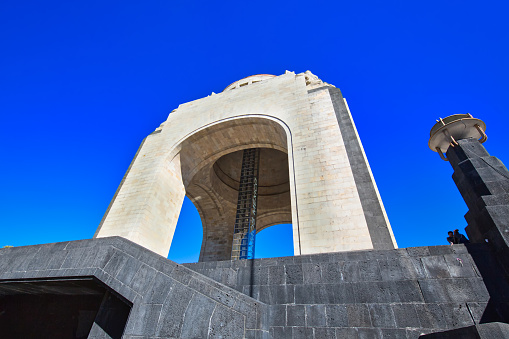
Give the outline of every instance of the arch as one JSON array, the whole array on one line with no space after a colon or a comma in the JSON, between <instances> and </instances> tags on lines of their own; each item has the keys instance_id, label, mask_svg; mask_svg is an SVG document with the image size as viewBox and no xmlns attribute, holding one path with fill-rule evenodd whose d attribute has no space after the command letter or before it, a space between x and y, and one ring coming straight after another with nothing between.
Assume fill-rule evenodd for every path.
<instances>
[{"instance_id":1,"label":"arch","mask_svg":"<svg viewBox=\"0 0 509 339\"><path fill-rule=\"evenodd\" d=\"M290 209L266 211L259 229L292 218L294 255L375 248L394 248L395 243L379 197L346 103L339 90L315 77L309 81L311 75L288 72L283 75L247 82L243 81L234 89L182 104L170 114L166 121L145 139L120 185L96 233L96 237L121 236L165 256L170 246L183 199L187 194L200 209L206 225L228 224L229 213L214 183L214 164L223 156L251 147L278 150L288 155ZM225 229L224 233L211 231L202 253L210 253L207 260L228 259L227 243L232 235ZM232 176L221 178L232 183Z\"/></svg>"},{"instance_id":2,"label":"arch","mask_svg":"<svg viewBox=\"0 0 509 339\"><path fill-rule=\"evenodd\" d=\"M205 126L191 134L181 141L178 146L182 181L186 194L197 208L202 219L203 237L200 261L221 260L229 259L231 254L232 233L236 210L236 201L238 192L232 183L225 183L226 179L233 180L217 169L219 161L240 151L250 148L262 148L262 154L280 157L282 153L288 165L285 169L287 190L281 189L280 185L269 194L265 194L260 190L257 222L259 231L275 224L292 223L292 213L291 192L296 190L290 186L290 178L288 148L289 143L288 132L276 119L258 115L227 119ZM241 163L237 163L239 170ZM262 179L259 184L263 186Z\"/></svg>"}]
</instances>

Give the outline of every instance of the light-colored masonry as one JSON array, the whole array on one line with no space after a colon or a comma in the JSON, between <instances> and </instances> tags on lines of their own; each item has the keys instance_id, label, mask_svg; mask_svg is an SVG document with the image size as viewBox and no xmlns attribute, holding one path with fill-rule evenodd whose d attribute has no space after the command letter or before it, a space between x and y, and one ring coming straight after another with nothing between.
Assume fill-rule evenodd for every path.
<instances>
[{"instance_id":1,"label":"light-colored masonry","mask_svg":"<svg viewBox=\"0 0 509 339\"><path fill-rule=\"evenodd\" d=\"M121 236L164 256L168 254L185 194L192 200L201 215L204 234L200 261L229 259L232 241L236 201L235 179L222 168L235 161L234 152L253 147L265 148L275 163L284 163L286 183L274 182L263 191L260 187L258 230L280 223L292 223L295 255L377 248L374 237L384 232L389 235L382 243L387 248L396 248L396 243L355 130L353 140L360 148L357 154L351 150L352 138L342 135L338 105L347 106L339 91L333 86L323 82L308 71L299 75L289 71L280 76L260 75L245 78L230 85L221 93L180 105L159 128L145 139L117 191L96 233L95 237ZM365 201L360 201L365 191L366 179L374 193ZM354 173L361 163L368 173L363 180ZM378 224L372 225L373 207L381 211ZM333 101L333 89L338 93ZM346 119L351 119L347 108Z\"/></svg>"}]
</instances>

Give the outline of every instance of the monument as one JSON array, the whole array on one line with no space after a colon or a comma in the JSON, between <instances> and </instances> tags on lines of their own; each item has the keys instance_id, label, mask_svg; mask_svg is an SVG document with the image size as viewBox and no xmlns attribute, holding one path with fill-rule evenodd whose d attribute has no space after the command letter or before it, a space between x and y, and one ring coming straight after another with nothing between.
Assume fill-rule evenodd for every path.
<instances>
[{"instance_id":1,"label":"monument","mask_svg":"<svg viewBox=\"0 0 509 339\"><path fill-rule=\"evenodd\" d=\"M281 223L292 223L295 255L367 249L394 249L397 245L346 102L337 88L323 82L308 71L301 74L289 72L277 77L272 75L255 75L232 83L221 93L180 105L157 130L146 138L139 149L94 237L121 236L164 256L168 255L180 209L185 195L189 197L200 213L203 227L203 238L200 261L226 260L232 257L232 246L237 247L244 233L239 231L239 188L243 187L241 173L243 151L251 149L258 149L259 175L256 223L256 231Z\"/></svg>"},{"instance_id":2,"label":"monument","mask_svg":"<svg viewBox=\"0 0 509 339\"><path fill-rule=\"evenodd\" d=\"M93 239L5 249L0 250L0 334L6 338L397 338L509 338L509 268L508 259L509 173L501 161L489 155L480 142L486 141L485 124L469 115L456 115L439 120L431 131L430 148L453 165L453 177L469 209L466 216L471 244L398 248L347 105L339 90L308 72L298 74L287 72L281 76L256 75L234 82L221 93L181 105L142 143L107 210ZM200 212L204 233L199 262L180 265L166 259L183 199L187 194ZM253 260L256 232L273 225L292 222L295 256Z\"/></svg>"}]
</instances>

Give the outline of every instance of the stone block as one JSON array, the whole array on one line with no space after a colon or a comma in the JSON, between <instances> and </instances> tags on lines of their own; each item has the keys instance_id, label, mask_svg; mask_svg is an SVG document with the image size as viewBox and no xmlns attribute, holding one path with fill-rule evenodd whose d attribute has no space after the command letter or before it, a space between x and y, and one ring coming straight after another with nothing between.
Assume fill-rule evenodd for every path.
<instances>
[{"instance_id":1,"label":"stone block","mask_svg":"<svg viewBox=\"0 0 509 339\"><path fill-rule=\"evenodd\" d=\"M438 256L423 257L421 260L426 271L428 278L449 278L450 276L447 264L443 256L440 255Z\"/></svg>"},{"instance_id":2,"label":"stone block","mask_svg":"<svg viewBox=\"0 0 509 339\"><path fill-rule=\"evenodd\" d=\"M356 328L351 328L346 327L342 328L336 328L336 338L347 339L357 339L359 338L358 333L358 329Z\"/></svg>"},{"instance_id":3,"label":"stone block","mask_svg":"<svg viewBox=\"0 0 509 339\"><path fill-rule=\"evenodd\" d=\"M268 269L268 284L271 285L278 285L285 284L285 271L284 266L269 266Z\"/></svg>"},{"instance_id":4,"label":"stone block","mask_svg":"<svg viewBox=\"0 0 509 339\"><path fill-rule=\"evenodd\" d=\"M365 261L361 261L358 263L359 271L359 277L361 281L378 281L382 280L380 269L378 265L378 261L376 260L369 260Z\"/></svg>"},{"instance_id":5,"label":"stone block","mask_svg":"<svg viewBox=\"0 0 509 339\"><path fill-rule=\"evenodd\" d=\"M113 252L109 260L106 264L104 268L104 271L113 277L115 277L120 271L123 267L127 261L127 257L124 253L117 250L113 250Z\"/></svg>"},{"instance_id":6,"label":"stone block","mask_svg":"<svg viewBox=\"0 0 509 339\"><path fill-rule=\"evenodd\" d=\"M271 327L270 331L271 335L271 338L292 339L293 338L292 329L291 327Z\"/></svg>"},{"instance_id":7,"label":"stone block","mask_svg":"<svg viewBox=\"0 0 509 339\"><path fill-rule=\"evenodd\" d=\"M382 333L380 329L374 328L358 328L357 330L359 339L367 339L378 338L382 338Z\"/></svg>"},{"instance_id":8,"label":"stone block","mask_svg":"<svg viewBox=\"0 0 509 339\"><path fill-rule=\"evenodd\" d=\"M421 327L414 304L392 304L391 306L395 319L397 328L416 327Z\"/></svg>"},{"instance_id":9,"label":"stone block","mask_svg":"<svg viewBox=\"0 0 509 339\"><path fill-rule=\"evenodd\" d=\"M306 305L305 308L305 316L306 320L305 322L306 326L311 327L315 327L326 326L326 324L325 305Z\"/></svg>"},{"instance_id":10,"label":"stone block","mask_svg":"<svg viewBox=\"0 0 509 339\"><path fill-rule=\"evenodd\" d=\"M311 263L326 263L330 261L331 257L330 253L320 253L316 254L310 255Z\"/></svg>"},{"instance_id":11,"label":"stone block","mask_svg":"<svg viewBox=\"0 0 509 339\"><path fill-rule=\"evenodd\" d=\"M287 326L297 326L305 324L305 306L303 305L288 305L287 308Z\"/></svg>"},{"instance_id":12,"label":"stone block","mask_svg":"<svg viewBox=\"0 0 509 339\"><path fill-rule=\"evenodd\" d=\"M153 336L156 334L156 330L160 315L162 306L161 304L137 304L132 310L133 314L136 314L136 317L129 321L133 323L133 327L129 329L130 333L139 335L148 336Z\"/></svg>"},{"instance_id":13,"label":"stone block","mask_svg":"<svg viewBox=\"0 0 509 339\"><path fill-rule=\"evenodd\" d=\"M146 265L141 265L134 277L132 281L129 285L132 289L139 293L143 295L150 290L153 286L153 281L156 275L157 271L150 267ZM125 270L125 264L124 267Z\"/></svg>"},{"instance_id":14,"label":"stone block","mask_svg":"<svg viewBox=\"0 0 509 339\"><path fill-rule=\"evenodd\" d=\"M321 269L320 264L312 263L308 264L302 264L303 280L304 284L318 284L322 282L321 273Z\"/></svg>"},{"instance_id":15,"label":"stone block","mask_svg":"<svg viewBox=\"0 0 509 339\"><path fill-rule=\"evenodd\" d=\"M389 329L383 328L385 329L381 329L382 337L385 339L407 339L407 331L404 329Z\"/></svg>"},{"instance_id":16,"label":"stone block","mask_svg":"<svg viewBox=\"0 0 509 339\"><path fill-rule=\"evenodd\" d=\"M486 322L486 320L482 321L485 314L488 315L488 319L494 319L497 317L494 315L489 316L488 313L490 313L488 309L488 303L486 302L469 302L468 301L467 306L472 317L475 323L478 324L482 322Z\"/></svg>"},{"instance_id":17,"label":"stone block","mask_svg":"<svg viewBox=\"0 0 509 339\"><path fill-rule=\"evenodd\" d=\"M443 245L439 246L428 246L430 256L439 256L453 253L453 249L452 246L448 245Z\"/></svg>"},{"instance_id":18,"label":"stone block","mask_svg":"<svg viewBox=\"0 0 509 339\"><path fill-rule=\"evenodd\" d=\"M185 312L182 328L180 336L183 338L206 338L208 335L209 327L208 325L217 303L210 299L196 292L193 296Z\"/></svg>"},{"instance_id":19,"label":"stone block","mask_svg":"<svg viewBox=\"0 0 509 339\"><path fill-rule=\"evenodd\" d=\"M303 278L302 265L295 264L297 265L285 265L285 279L287 284L293 284L291 285L302 284L303 282Z\"/></svg>"},{"instance_id":20,"label":"stone block","mask_svg":"<svg viewBox=\"0 0 509 339\"><path fill-rule=\"evenodd\" d=\"M179 337L180 335L185 312L194 294L194 292L178 282L175 282L162 308L159 322L157 327L156 334L162 337Z\"/></svg>"},{"instance_id":21,"label":"stone block","mask_svg":"<svg viewBox=\"0 0 509 339\"><path fill-rule=\"evenodd\" d=\"M127 260L123 268L118 273L116 278L124 284L125 284L129 285L138 271L142 265L142 262L141 262L137 259L131 256L128 256Z\"/></svg>"},{"instance_id":22,"label":"stone block","mask_svg":"<svg viewBox=\"0 0 509 339\"><path fill-rule=\"evenodd\" d=\"M374 327L387 328L395 328L396 324L393 312L390 304L368 304L368 307L371 319L371 322Z\"/></svg>"},{"instance_id":23,"label":"stone block","mask_svg":"<svg viewBox=\"0 0 509 339\"><path fill-rule=\"evenodd\" d=\"M342 283L338 284L327 285L323 286L326 292L332 293L334 298L332 302L330 299L324 300L324 303L335 303L339 304L354 303L356 302L355 297L354 287L354 283Z\"/></svg>"},{"instance_id":24,"label":"stone block","mask_svg":"<svg viewBox=\"0 0 509 339\"><path fill-rule=\"evenodd\" d=\"M350 282L355 282L362 281L360 277L359 267L358 262L350 262L348 261L343 263L345 264L341 267L340 267L342 275L344 280Z\"/></svg>"},{"instance_id":25,"label":"stone block","mask_svg":"<svg viewBox=\"0 0 509 339\"><path fill-rule=\"evenodd\" d=\"M190 279L193 275L192 271L188 269L182 265L177 265L173 270L171 274L171 277L177 281L185 285L189 284Z\"/></svg>"},{"instance_id":26,"label":"stone block","mask_svg":"<svg viewBox=\"0 0 509 339\"><path fill-rule=\"evenodd\" d=\"M476 325L477 330L481 339L495 338L500 339L509 339L509 324L505 323L497 322L492 323L488 323Z\"/></svg>"},{"instance_id":27,"label":"stone block","mask_svg":"<svg viewBox=\"0 0 509 339\"><path fill-rule=\"evenodd\" d=\"M381 279L387 281L407 279L411 277L404 274L401 263L400 263L399 259L391 259L389 260L379 260L378 262L380 270Z\"/></svg>"},{"instance_id":28,"label":"stone block","mask_svg":"<svg viewBox=\"0 0 509 339\"><path fill-rule=\"evenodd\" d=\"M269 297L269 304L289 304L294 303L295 299L294 290L294 286L288 285L268 285Z\"/></svg>"},{"instance_id":29,"label":"stone block","mask_svg":"<svg viewBox=\"0 0 509 339\"><path fill-rule=\"evenodd\" d=\"M451 303L447 304L439 304L442 309L447 328L456 328L470 326L474 324L471 316L469 312L466 304Z\"/></svg>"},{"instance_id":30,"label":"stone block","mask_svg":"<svg viewBox=\"0 0 509 339\"><path fill-rule=\"evenodd\" d=\"M286 305L271 305L269 309L269 326L286 326Z\"/></svg>"},{"instance_id":31,"label":"stone block","mask_svg":"<svg viewBox=\"0 0 509 339\"><path fill-rule=\"evenodd\" d=\"M326 325L329 327L348 327L348 314L346 305L326 305Z\"/></svg>"},{"instance_id":32,"label":"stone block","mask_svg":"<svg viewBox=\"0 0 509 339\"><path fill-rule=\"evenodd\" d=\"M238 313L226 307L220 305L216 305L216 307L211 318L209 327L208 338L244 338L244 327L245 317Z\"/></svg>"},{"instance_id":33,"label":"stone block","mask_svg":"<svg viewBox=\"0 0 509 339\"><path fill-rule=\"evenodd\" d=\"M151 287L148 293L142 296L146 303L162 303L166 298L172 289L174 280L164 274L157 272L152 282Z\"/></svg>"},{"instance_id":34,"label":"stone block","mask_svg":"<svg viewBox=\"0 0 509 339\"><path fill-rule=\"evenodd\" d=\"M346 304L347 309L348 325L350 327L372 327L369 311L366 304Z\"/></svg>"},{"instance_id":35,"label":"stone block","mask_svg":"<svg viewBox=\"0 0 509 339\"><path fill-rule=\"evenodd\" d=\"M307 285L305 285L299 284L301 285L296 285L294 286L295 292L294 299L295 297L295 303L298 304L312 304L316 303L315 301L315 297L311 286Z\"/></svg>"},{"instance_id":36,"label":"stone block","mask_svg":"<svg viewBox=\"0 0 509 339\"><path fill-rule=\"evenodd\" d=\"M415 304L415 307L421 327L426 328L447 328L447 324L446 324L444 315L442 309L439 304L427 303L429 304Z\"/></svg>"},{"instance_id":37,"label":"stone block","mask_svg":"<svg viewBox=\"0 0 509 339\"><path fill-rule=\"evenodd\" d=\"M315 328L314 329L314 338L317 339L327 339L336 338L335 331L335 329L333 328L319 327ZM306 337L309 338L311 337Z\"/></svg>"},{"instance_id":38,"label":"stone block","mask_svg":"<svg viewBox=\"0 0 509 339\"><path fill-rule=\"evenodd\" d=\"M249 329L258 329L262 328L261 319L261 313L267 313L268 309L258 307L256 306L260 306L252 303L252 302L237 298L235 303L233 309L244 316L246 320L245 327Z\"/></svg>"},{"instance_id":39,"label":"stone block","mask_svg":"<svg viewBox=\"0 0 509 339\"><path fill-rule=\"evenodd\" d=\"M469 255L461 253L455 253L453 254L443 255L449 268L449 272L452 277L477 277L476 271Z\"/></svg>"},{"instance_id":40,"label":"stone block","mask_svg":"<svg viewBox=\"0 0 509 339\"><path fill-rule=\"evenodd\" d=\"M309 291L312 295L310 300L313 300L315 304L316 303L321 304L325 304L334 303L337 298L336 299L335 291L331 287L332 285L317 284L314 284L310 285L304 285L309 287Z\"/></svg>"},{"instance_id":41,"label":"stone block","mask_svg":"<svg viewBox=\"0 0 509 339\"><path fill-rule=\"evenodd\" d=\"M242 267L238 269L237 276L237 285L245 286L247 285L251 285L252 283L251 279L252 279L251 269L247 267Z\"/></svg>"},{"instance_id":42,"label":"stone block","mask_svg":"<svg viewBox=\"0 0 509 339\"><path fill-rule=\"evenodd\" d=\"M390 284L391 288L390 293L396 292L400 302L423 302L424 298L421 292L421 289L418 282L414 280L402 280L400 281L396 281L392 284Z\"/></svg>"},{"instance_id":43,"label":"stone block","mask_svg":"<svg viewBox=\"0 0 509 339\"><path fill-rule=\"evenodd\" d=\"M313 328L305 327L292 327L292 338L297 339L304 339L313 338L314 335Z\"/></svg>"},{"instance_id":44,"label":"stone block","mask_svg":"<svg viewBox=\"0 0 509 339\"><path fill-rule=\"evenodd\" d=\"M253 277L252 275L252 280L254 285L267 285L268 283L269 274L268 267L255 267L252 271Z\"/></svg>"},{"instance_id":45,"label":"stone block","mask_svg":"<svg viewBox=\"0 0 509 339\"><path fill-rule=\"evenodd\" d=\"M460 302L476 301L483 302L487 302L490 298L489 294L481 278L459 278L455 279L445 279L441 281L449 296L451 301Z\"/></svg>"},{"instance_id":46,"label":"stone block","mask_svg":"<svg viewBox=\"0 0 509 339\"><path fill-rule=\"evenodd\" d=\"M338 263L334 262L329 262L331 263L324 263L320 265L321 269L321 281L326 284L335 284L341 282L343 279Z\"/></svg>"}]
</instances>

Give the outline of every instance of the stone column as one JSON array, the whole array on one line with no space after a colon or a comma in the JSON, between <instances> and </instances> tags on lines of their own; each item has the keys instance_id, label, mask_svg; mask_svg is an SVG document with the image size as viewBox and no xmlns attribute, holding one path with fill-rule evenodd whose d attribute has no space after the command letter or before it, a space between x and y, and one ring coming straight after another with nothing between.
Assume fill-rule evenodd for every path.
<instances>
[{"instance_id":1,"label":"stone column","mask_svg":"<svg viewBox=\"0 0 509 339\"><path fill-rule=\"evenodd\" d=\"M499 159L490 155L479 141L473 138L457 140L457 145L449 147L446 153L448 159L454 170L453 179L469 209L465 217L468 224L466 231L468 236L472 242L487 242L506 264L509 264L509 171Z\"/></svg>"}]
</instances>

